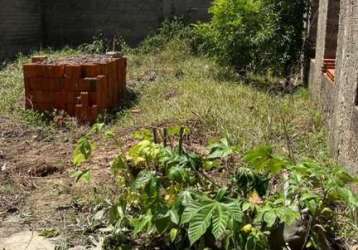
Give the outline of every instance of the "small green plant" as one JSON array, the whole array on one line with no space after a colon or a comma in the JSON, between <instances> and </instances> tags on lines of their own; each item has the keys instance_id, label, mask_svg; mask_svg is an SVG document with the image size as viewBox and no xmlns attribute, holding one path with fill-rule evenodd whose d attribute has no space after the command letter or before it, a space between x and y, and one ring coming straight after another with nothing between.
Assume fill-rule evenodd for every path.
<instances>
[{"instance_id":1,"label":"small green plant","mask_svg":"<svg viewBox=\"0 0 358 250\"><path fill-rule=\"evenodd\" d=\"M140 141L126 153L122 152L112 161L112 172L119 189L118 194L106 212L111 234L106 236L105 249L138 247L143 248L165 246L176 249L190 248L195 249L211 248L218 249L280 249L286 247L293 249L321 249L334 244L334 235L338 232L336 226L340 206L353 211L358 208L358 198L347 185L357 183L357 178L351 176L339 166L327 166L309 161L294 163L284 157L276 155L270 146L262 146L241 154L236 146L231 144L229 138L208 146L208 154L202 155L187 151L183 143L167 146L149 139L147 131L142 134L147 138ZM226 184L222 184L211 174L221 167L236 170L228 175ZM219 167L207 170L204 165L213 161L219 161ZM91 154L92 150L86 150L87 141L83 151L79 145L77 151ZM184 129L179 129L179 142L183 140ZM136 138L140 137L139 133L135 133ZM228 160L228 158L241 160Z\"/></svg>"},{"instance_id":2,"label":"small green plant","mask_svg":"<svg viewBox=\"0 0 358 250\"><path fill-rule=\"evenodd\" d=\"M82 44L77 49L83 53L90 54L103 54L107 52L108 51L120 51L125 52L128 48L127 44L121 36L113 35L115 36L111 39L110 39L106 37L101 33L100 33L93 37L91 42Z\"/></svg>"},{"instance_id":3,"label":"small green plant","mask_svg":"<svg viewBox=\"0 0 358 250\"><path fill-rule=\"evenodd\" d=\"M71 175L71 176L76 178L76 182L82 180L86 182L90 182L91 180L91 172L87 169L83 169L85 170L80 169L81 165L91 158L92 153L95 148L95 143L93 143L90 139L93 134L97 134L103 130L104 128L104 124L102 123L97 123L93 125L91 130L85 135L80 138L77 143L74 149L72 156L72 162L76 169Z\"/></svg>"},{"instance_id":4,"label":"small green plant","mask_svg":"<svg viewBox=\"0 0 358 250\"><path fill-rule=\"evenodd\" d=\"M158 31L154 35L150 36L145 40L144 40L139 48L138 52L145 53L155 52L159 51L170 42L181 41L191 41L193 38L193 31L190 25L186 24L183 19L177 18L168 19L163 22L160 27Z\"/></svg>"}]
</instances>

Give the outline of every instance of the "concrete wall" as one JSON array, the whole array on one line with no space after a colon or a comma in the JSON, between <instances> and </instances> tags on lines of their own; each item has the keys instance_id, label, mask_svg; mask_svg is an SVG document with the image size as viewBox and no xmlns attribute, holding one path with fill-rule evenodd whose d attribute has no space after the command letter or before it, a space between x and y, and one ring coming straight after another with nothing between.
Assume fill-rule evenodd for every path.
<instances>
[{"instance_id":1,"label":"concrete wall","mask_svg":"<svg viewBox=\"0 0 358 250\"><path fill-rule=\"evenodd\" d=\"M332 133L334 134L334 148L337 158L346 165L354 172L358 173L358 107L356 104L356 100L358 84L358 1L354 0L341 0L340 25L338 39L337 62L337 73L336 75L338 91L335 102L335 114L334 125Z\"/></svg>"},{"instance_id":2,"label":"concrete wall","mask_svg":"<svg viewBox=\"0 0 358 250\"><path fill-rule=\"evenodd\" d=\"M76 45L90 40L95 36L101 33L106 37L121 36L131 43L139 41L146 35L158 27L163 18L163 13L162 6L158 0L86 0L46 0L44 5L45 15L46 44L51 46Z\"/></svg>"},{"instance_id":3,"label":"concrete wall","mask_svg":"<svg viewBox=\"0 0 358 250\"><path fill-rule=\"evenodd\" d=\"M316 58L311 61L311 67L309 83L311 94L321 105L322 109L326 115L329 132L329 142L331 150L336 159L345 165L352 173L358 173L358 102L357 100L358 94L358 1L354 0L343 0L339 1L339 28L337 40L335 37L335 31L328 28L332 25L336 25L336 20L327 20L328 14L337 12L337 5L332 5L328 2L334 0L320 0L318 30L317 37ZM330 81L321 71L323 60L330 53L331 56L336 55L336 69L335 82ZM334 38L337 42L337 47L336 51L329 51L335 43Z\"/></svg>"},{"instance_id":4,"label":"concrete wall","mask_svg":"<svg viewBox=\"0 0 358 250\"><path fill-rule=\"evenodd\" d=\"M105 0L44 0L44 4L43 8L45 12L45 40L47 45L61 46L66 45L77 45L84 42L89 41L95 36L101 34L108 38L118 37L122 37L131 44L136 44L149 34L155 31L164 19L174 16L183 16L192 21L202 20L208 18L208 8L210 4L211 0Z\"/></svg>"},{"instance_id":5,"label":"concrete wall","mask_svg":"<svg viewBox=\"0 0 358 250\"><path fill-rule=\"evenodd\" d=\"M81 43L91 41L93 37L101 34L110 39L115 36L124 38L130 44L135 44L142 40L149 34L155 31L163 20L175 16L182 16L191 22L208 19L208 9L212 0L97 0L0 0L0 60L5 57L12 56L19 52L25 52L33 48L38 48L42 41L45 46L53 46L58 47L66 45L77 45Z\"/></svg>"},{"instance_id":6,"label":"concrete wall","mask_svg":"<svg viewBox=\"0 0 358 250\"><path fill-rule=\"evenodd\" d=\"M169 16L182 16L191 21L205 20L209 18L208 9L209 8L212 1L213 0L162 0L166 17Z\"/></svg>"},{"instance_id":7,"label":"concrete wall","mask_svg":"<svg viewBox=\"0 0 358 250\"><path fill-rule=\"evenodd\" d=\"M39 48L41 43L41 15L40 0L0 0L0 61L5 58L13 56L20 52L26 52L32 48Z\"/></svg>"},{"instance_id":8,"label":"concrete wall","mask_svg":"<svg viewBox=\"0 0 358 250\"><path fill-rule=\"evenodd\" d=\"M310 69L315 71L314 72L310 79L309 86L310 91L314 99L316 99L319 103L320 99L321 83L322 80L321 69L323 65L324 54L326 41L326 31L327 31L326 27L328 12L328 0L319 0L318 15L317 28L315 57L314 64L315 62L314 69L312 68Z\"/></svg>"}]
</instances>

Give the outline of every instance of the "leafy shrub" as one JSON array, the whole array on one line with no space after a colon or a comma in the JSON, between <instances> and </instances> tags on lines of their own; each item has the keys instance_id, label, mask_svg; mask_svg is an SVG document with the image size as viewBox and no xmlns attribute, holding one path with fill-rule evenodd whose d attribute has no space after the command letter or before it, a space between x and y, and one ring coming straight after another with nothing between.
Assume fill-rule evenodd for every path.
<instances>
[{"instance_id":1,"label":"leafy shrub","mask_svg":"<svg viewBox=\"0 0 358 250\"><path fill-rule=\"evenodd\" d=\"M215 0L210 10L212 17L210 22L197 25L195 29L198 36L197 46L199 50L210 55L217 57L221 62L235 65L239 70L251 70L255 71L272 69L277 73L290 73L289 70L298 60L302 42L303 22L303 15L305 10L306 0L293 1L289 0Z\"/></svg>"},{"instance_id":2,"label":"leafy shrub","mask_svg":"<svg viewBox=\"0 0 358 250\"><path fill-rule=\"evenodd\" d=\"M83 53L90 54L102 54L112 50L124 52L128 49L128 46L126 42L120 35L116 35L116 33L111 39L103 35L105 34L100 33L96 35L95 35L90 42L81 44L77 49Z\"/></svg>"},{"instance_id":3,"label":"leafy shrub","mask_svg":"<svg viewBox=\"0 0 358 250\"><path fill-rule=\"evenodd\" d=\"M119 194L107 211L110 232L105 241L105 249L127 249L139 246L144 249L157 247L175 249L280 249L286 246L293 250L306 248L315 249L338 249L334 242L340 206L355 211L358 206L358 198L347 185L357 183L357 178L351 176L339 166L327 166L309 161L295 163L281 156L275 155L270 146L262 146L241 155L240 150L226 139L209 146L207 155L201 155L187 151L182 146L184 130L179 129L179 143L169 146L157 143L144 132L144 139L130 149L127 154L121 153L112 161L112 173L119 187ZM74 162L78 164L78 159L87 160L92 150L87 138L80 140L74 154ZM212 174L220 168L229 170L227 184L219 184ZM208 166L217 166L206 170ZM81 172L88 174L88 169ZM106 133L112 138L112 133Z\"/></svg>"},{"instance_id":4,"label":"leafy shrub","mask_svg":"<svg viewBox=\"0 0 358 250\"><path fill-rule=\"evenodd\" d=\"M191 26L186 24L183 19L177 18L168 19L163 22L156 33L148 36L139 46L139 52L144 53L155 52L160 50L170 42L180 41L181 42L186 42L190 43L193 38L193 31Z\"/></svg>"}]
</instances>

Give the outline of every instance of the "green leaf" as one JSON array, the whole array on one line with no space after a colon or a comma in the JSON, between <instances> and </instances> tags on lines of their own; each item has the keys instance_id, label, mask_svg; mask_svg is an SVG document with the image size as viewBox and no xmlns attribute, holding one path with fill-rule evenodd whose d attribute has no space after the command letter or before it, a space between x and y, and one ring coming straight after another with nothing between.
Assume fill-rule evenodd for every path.
<instances>
[{"instance_id":1,"label":"green leaf","mask_svg":"<svg viewBox=\"0 0 358 250\"><path fill-rule=\"evenodd\" d=\"M152 222L153 216L151 212L149 211L144 215L142 215L138 218L133 219L132 218L131 223L134 228L134 229L133 233L136 234L143 232L148 232L152 231L153 227Z\"/></svg>"},{"instance_id":2,"label":"green leaf","mask_svg":"<svg viewBox=\"0 0 358 250\"><path fill-rule=\"evenodd\" d=\"M83 163L88 160L91 155L94 146L89 142L89 141L86 137L82 137L78 142L73 153L72 162L73 160L74 165L78 167L82 165L82 163Z\"/></svg>"},{"instance_id":3,"label":"green leaf","mask_svg":"<svg viewBox=\"0 0 358 250\"><path fill-rule=\"evenodd\" d=\"M271 146L265 145L266 146L261 146L246 153L245 157L244 155L244 160L251 164L255 166L260 164L261 161L264 160L272 158L273 151Z\"/></svg>"},{"instance_id":4,"label":"green leaf","mask_svg":"<svg viewBox=\"0 0 358 250\"><path fill-rule=\"evenodd\" d=\"M89 183L90 182L92 178L91 174L90 169L86 169L88 170L81 171L81 170L76 171L70 175L72 176L70 177L74 177L76 178L76 182L83 181L86 183Z\"/></svg>"},{"instance_id":5,"label":"green leaf","mask_svg":"<svg viewBox=\"0 0 358 250\"><path fill-rule=\"evenodd\" d=\"M173 227L170 231L169 236L170 234L170 241L173 242L174 242L176 238L178 233L178 229L174 228Z\"/></svg>"},{"instance_id":6,"label":"green leaf","mask_svg":"<svg viewBox=\"0 0 358 250\"><path fill-rule=\"evenodd\" d=\"M203 162L203 168L208 171L218 168L220 165L219 161L205 160Z\"/></svg>"},{"instance_id":7,"label":"green leaf","mask_svg":"<svg viewBox=\"0 0 358 250\"><path fill-rule=\"evenodd\" d=\"M266 223L268 227L272 227L275 224L277 217L274 211L273 212L272 210L267 212L263 215L263 219L265 223Z\"/></svg>"},{"instance_id":8,"label":"green leaf","mask_svg":"<svg viewBox=\"0 0 358 250\"><path fill-rule=\"evenodd\" d=\"M138 175L134 183L134 187L137 189L144 189L155 177L155 172L153 171L142 170Z\"/></svg>"},{"instance_id":9,"label":"green leaf","mask_svg":"<svg viewBox=\"0 0 358 250\"><path fill-rule=\"evenodd\" d=\"M169 228L171 220L170 221L170 216L164 215L158 215L155 220L155 224L158 232L160 234L162 234Z\"/></svg>"},{"instance_id":10,"label":"green leaf","mask_svg":"<svg viewBox=\"0 0 358 250\"><path fill-rule=\"evenodd\" d=\"M181 224L189 223L192 219L198 212L201 208L201 204L195 201L189 201L187 204L185 209L181 217Z\"/></svg>"},{"instance_id":11,"label":"green leaf","mask_svg":"<svg viewBox=\"0 0 358 250\"><path fill-rule=\"evenodd\" d=\"M160 185L159 182L158 177L156 176L154 171L152 171L142 170L138 175L135 181L134 182L134 188L140 190L144 190L149 197L154 197L158 195Z\"/></svg>"},{"instance_id":12,"label":"green leaf","mask_svg":"<svg viewBox=\"0 0 358 250\"><path fill-rule=\"evenodd\" d=\"M105 124L103 123L96 123L92 126L91 131L93 133L98 133L102 131L105 126Z\"/></svg>"},{"instance_id":13,"label":"green leaf","mask_svg":"<svg viewBox=\"0 0 358 250\"><path fill-rule=\"evenodd\" d=\"M193 195L191 191L186 190L184 191L179 194L179 198L183 206L189 206L194 202L193 197Z\"/></svg>"},{"instance_id":14,"label":"green leaf","mask_svg":"<svg viewBox=\"0 0 358 250\"><path fill-rule=\"evenodd\" d=\"M207 231L211 225L211 233L217 240L222 239L225 233L230 221L234 220L240 222L242 221L243 214L237 201L229 203L224 203L213 200L211 200L204 196L202 196L199 201L194 201L188 204L185 208L182 217L182 224L189 223L189 227L188 234L191 244L193 244L201 238Z\"/></svg>"},{"instance_id":15,"label":"green leaf","mask_svg":"<svg viewBox=\"0 0 358 250\"><path fill-rule=\"evenodd\" d=\"M179 183L188 183L190 180L190 176L188 172L188 170L181 166L174 166L169 169L168 178L173 181L175 181Z\"/></svg>"},{"instance_id":16,"label":"green leaf","mask_svg":"<svg viewBox=\"0 0 358 250\"><path fill-rule=\"evenodd\" d=\"M214 207L214 210L212 218L212 233L216 240L220 240L224 234L228 223L229 222L229 218L228 211L225 207L218 203L216 203Z\"/></svg>"},{"instance_id":17,"label":"green leaf","mask_svg":"<svg viewBox=\"0 0 358 250\"><path fill-rule=\"evenodd\" d=\"M236 201L226 204L227 207L230 215L233 219L234 220L240 223L242 222L244 214L242 209L241 209L240 205L238 201Z\"/></svg>"},{"instance_id":18,"label":"green leaf","mask_svg":"<svg viewBox=\"0 0 358 250\"><path fill-rule=\"evenodd\" d=\"M273 174L278 174L287 164L287 162L283 159L274 155L273 156L273 151L271 146L262 146L250 151L244 156L244 160L257 169L257 170L269 172Z\"/></svg>"},{"instance_id":19,"label":"green leaf","mask_svg":"<svg viewBox=\"0 0 358 250\"><path fill-rule=\"evenodd\" d=\"M251 204L248 202L244 202L242 206L242 210L245 211L247 211L249 208L250 210Z\"/></svg>"},{"instance_id":20,"label":"green leaf","mask_svg":"<svg viewBox=\"0 0 358 250\"><path fill-rule=\"evenodd\" d=\"M188 234L191 245L192 245L204 235L211 224L211 220L215 207L212 203L204 206L201 206L197 212L192 217L189 224Z\"/></svg>"},{"instance_id":21,"label":"green leaf","mask_svg":"<svg viewBox=\"0 0 358 250\"><path fill-rule=\"evenodd\" d=\"M107 130L105 133L105 137L108 139L114 139L115 137L114 132L110 130Z\"/></svg>"},{"instance_id":22,"label":"green leaf","mask_svg":"<svg viewBox=\"0 0 358 250\"><path fill-rule=\"evenodd\" d=\"M227 187L223 187L218 190L216 195L215 198L216 201L222 201L224 198L228 193L228 189Z\"/></svg>"},{"instance_id":23,"label":"green leaf","mask_svg":"<svg viewBox=\"0 0 358 250\"><path fill-rule=\"evenodd\" d=\"M152 143L153 139L153 134L151 130L147 129L143 129L136 131L132 133L133 138L137 140L144 140L151 141Z\"/></svg>"},{"instance_id":24,"label":"green leaf","mask_svg":"<svg viewBox=\"0 0 358 250\"><path fill-rule=\"evenodd\" d=\"M239 152L238 151L237 147L233 146L231 146L227 138L223 138L219 143L213 144L209 146L210 154L209 152L208 159L214 159L225 158L237 152Z\"/></svg>"},{"instance_id":25,"label":"green leaf","mask_svg":"<svg viewBox=\"0 0 358 250\"><path fill-rule=\"evenodd\" d=\"M298 211L298 209L296 209L289 207L281 207L276 209L276 213L280 220L282 222L288 225L292 225L295 222L300 218L300 214Z\"/></svg>"},{"instance_id":26,"label":"green leaf","mask_svg":"<svg viewBox=\"0 0 358 250\"><path fill-rule=\"evenodd\" d=\"M121 155L118 155L113 161L111 165L111 168L112 172L115 176L119 174L121 170L127 169L127 165L125 161Z\"/></svg>"},{"instance_id":27,"label":"green leaf","mask_svg":"<svg viewBox=\"0 0 358 250\"><path fill-rule=\"evenodd\" d=\"M177 225L179 224L180 220L180 218L177 210L175 209L171 209L170 211L169 209L169 214L171 222Z\"/></svg>"}]
</instances>

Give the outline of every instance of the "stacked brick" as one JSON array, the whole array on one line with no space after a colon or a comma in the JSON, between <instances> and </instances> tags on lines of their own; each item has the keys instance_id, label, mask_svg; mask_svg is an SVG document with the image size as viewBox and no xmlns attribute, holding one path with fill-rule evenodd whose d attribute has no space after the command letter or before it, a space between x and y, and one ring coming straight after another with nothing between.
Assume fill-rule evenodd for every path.
<instances>
[{"instance_id":1,"label":"stacked brick","mask_svg":"<svg viewBox=\"0 0 358 250\"><path fill-rule=\"evenodd\" d=\"M71 116L75 117L82 123L93 123L99 114L118 106L122 101L126 91L126 73L127 61L125 57L120 57L116 58L105 56L94 58L71 58L55 61L49 61L45 58L33 58L32 63L23 65L26 101L24 106L28 109L33 109L39 111L63 110Z\"/></svg>"},{"instance_id":2,"label":"stacked brick","mask_svg":"<svg viewBox=\"0 0 358 250\"><path fill-rule=\"evenodd\" d=\"M326 74L329 79L334 82L335 80L335 75L336 59L324 59L323 65L322 72Z\"/></svg>"}]
</instances>

